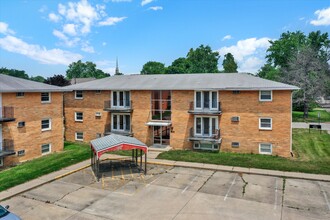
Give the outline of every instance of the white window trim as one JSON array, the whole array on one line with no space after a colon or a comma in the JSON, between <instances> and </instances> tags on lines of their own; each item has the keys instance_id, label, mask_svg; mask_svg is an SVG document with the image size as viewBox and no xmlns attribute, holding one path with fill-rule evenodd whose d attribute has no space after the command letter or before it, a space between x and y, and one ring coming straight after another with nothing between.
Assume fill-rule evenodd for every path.
<instances>
[{"instance_id":1,"label":"white window trim","mask_svg":"<svg viewBox=\"0 0 330 220\"><path fill-rule=\"evenodd\" d=\"M50 143L48 144L42 144L41 147L41 151L42 155L45 155L51 153L51 144ZM42 146L44 145L49 145L49 151L44 153L42 153Z\"/></svg>"},{"instance_id":2,"label":"white window trim","mask_svg":"<svg viewBox=\"0 0 330 220\"><path fill-rule=\"evenodd\" d=\"M77 113L82 113L82 118L84 118L84 116L83 112L75 112L75 121L79 122L83 122L83 119L78 119L77 117Z\"/></svg>"},{"instance_id":3,"label":"white window trim","mask_svg":"<svg viewBox=\"0 0 330 220\"><path fill-rule=\"evenodd\" d=\"M41 103L51 103L51 93L49 92L44 92L40 93L42 99L42 93L48 93L49 100L47 101L41 101Z\"/></svg>"},{"instance_id":4,"label":"white window trim","mask_svg":"<svg viewBox=\"0 0 330 220\"><path fill-rule=\"evenodd\" d=\"M196 90L194 93L194 109L199 110L205 109L214 110L218 110L219 108L219 91L217 90ZM209 92L209 108L204 108L204 97L203 92ZM216 92L217 96L216 106L214 109L212 106L212 92ZM197 104L197 92L200 92L201 94L201 106L200 108L196 106Z\"/></svg>"},{"instance_id":5,"label":"white window trim","mask_svg":"<svg viewBox=\"0 0 330 220\"><path fill-rule=\"evenodd\" d=\"M42 126L42 121L47 120L49 120L49 128L41 129L41 131L46 131L51 130L52 126L52 122L50 118L46 118L41 120L41 124Z\"/></svg>"},{"instance_id":6,"label":"white window trim","mask_svg":"<svg viewBox=\"0 0 330 220\"><path fill-rule=\"evenodd\" d=\"M272 118L266 117L260 117L259 120L259 130L272 130ZM269 128L261 127L261 119L270 119L270 123L271 127Z\"/></svg>"},{"instance_id":7,"label":"white window trim","mask_svg":"<svg viewBox=\"0 0 330 220\"><path fill-rule=\"evenodd\" d=\"M259 146L259 154L272 155L272 144L270 143L260 143ZM261 152L261 145L264 144L270 145L270 152Z\"/></svg>"},{"instance_id":8,"label":"white window trim","mask_svg":"<svg viewBox=\"0 0 330 220\"><path fill-rule=\"evenodd\" d=\"M24 98L25 96L25 92L16 92L16 98ZM24 94L22 96L18 96L18 94Z\"/></svg>"},{"instance_id":9,"label":"white window trim","mask_svg":"<svg viewBox=\"0 0 330 220\"><path fill-rule=\"evenodd\" d=\"M79 141L83 141L84 136L84 132L75 132L75 140ZM77 134L79 133L82 133L83 138L81 139L79 139Z\"/></svg>"},{"instance_id":10,"label":"white window trim","mask_svg":"<svg viewBox=\"0 0 330 220\"><path fill-rule=\"evenodd\" d=\"M83 99L83 90L76 90L75 93L75 99ZM77 97L77 91L81 91L82 93L82 97Z\"/></svg>"},{"instance_id":11,"label":"white window trim","mask_svg":"<svg viewBox=\"0 0 330 220\"><path fill-rule=\"evenodd\" d=\"M129 131L132 129L127 130L126 127L126 118L125 116L128 115L130 116L130 126L132 126L131 123L131 118L130 114L121 114L115 113L115 114L111 114L111 130L116 131ZM123 117L124 123L123 121L124 129L119 129L119 124L120 126L119 120L119 116L122 115L125 117ZM118 116L117 117L117 129L115 129L113 128L114 118L113 120L114 115Z\"/></svg>"},{"instance_id":12,"label":"white window trim","mask_svg":"<svg viewBox=\"0 0 330 220\"><path fill-rule=\"evenodd\" d=\"M126 92L130 93L129 94L129 99L130 97L129 104L131 104L131 92L128 90L114 90L112 91L111 92L111 105L113 108L120 109L126 109L130 107L130 105L128 106L126 106ZM123 104L125 105L121 106L120 103L120 92L123 92ZM114 92L116 92L117 96L117 105L114 105Z\"/></svg>"},{"instance_id":13,"label":"white window trim","mask_svg":"<svg viewBox=\"0 0 330 220\"><path fill-rule=\"evenodd\" d=\"M260 90L259 93L259 101L264 102L271 102L273 99L273 91L271 90ZM261 99L261 93L265 91L270 91L271 97L270 99Z\"/></svg>"},{"instance_id":14,"label":"white window trim","mask_svg":"<svg viewBox=\"0 0 330 220\"><path fill-rule=\"evenodd\" d=\"M213 118L215 119L216 123L215 129L219 129L219 118L216 116L195 116L194 121L194 134L195 136L206 137L211 137L212 135L212 127L211 123ZM209 118L210 120L210 125L209 130L210 128L211 135L207 136L204 136L203 133L203 118ZM197 118L201 118L201 133L196 133L197 127Z\"/></svg>"}]
</instances>

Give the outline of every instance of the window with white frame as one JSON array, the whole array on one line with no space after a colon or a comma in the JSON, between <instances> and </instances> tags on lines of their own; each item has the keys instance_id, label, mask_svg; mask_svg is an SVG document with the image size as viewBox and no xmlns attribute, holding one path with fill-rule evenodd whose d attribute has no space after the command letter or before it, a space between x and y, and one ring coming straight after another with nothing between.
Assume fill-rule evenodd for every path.
<instances>
[{"instance_id":1,"label":"window with white frame","mask_svg":"<svg viewBox=\"0 0 330 220\"><path fill-rule=\"evenodd\" d=\"M219 144L212 143L208 142L194 142L193 147L195 148L193 149L209 150L218 150L219 148Z\"/></svg>"},{"instance_id":2,"label":"window with white frame","mask_svg":"<svg viewBox=\"0 0 330 220\"><path fill-rule=\"evenodd\" d=\"M264 130L272 130L272 118L259 118L259 129Z\"/></svg>"},{"instance_id":3,"label":"window with white frame","mask_svg":"<svg viewBox=\"0 0 330 220\"><path fill-rule=\"evenodd\" d=\"M41 147L41 152L42 154L46 154L51 152L51 144L42 144Z\"/></svg>"},{"instance_id":4,"label":"window with white frame","mask_svg":"<svg viewBox=\"0 0 330 220\"><path fill-rule=\"evenodd\" d=\"M272 154L272 144L270 143L260 143L259 146L259 153L262 154Z\"/></svg>"},{"instance_id":5,"label":"window with white frame","mask_svg":"<svg viewBox=\"0 0 330 220\"><path fill-rule=\"evenodd\" d=\"M75 135L75 140L82 141L83 141L84 137L84 136L83 132L76 132Z\"/></svg>"},{"instance_id":6,"label":"window with white frame","mask_svg":"<svg viewBox=\"0 0 330 220\"><path fill-rule=\"evenodd\" d=\"M218 92L216 91L195 91L195 109L206 109L217 110L218 108Z\"/></svg>"},{"instance_id":7,"label":"window with white frame","mask_svg":"<svg viewBox=\"0 0 330 220\"><path fill-rule=\"evenodd\" d=\"M75 99L83 99L83 91L79 90L75 91Z\"/></svg>"},{"instance_id":8,"label":"window with white frame","mask_svg":"<svg viewBox=\"0 0 330 220\"><path fill-rule=\"evenodd\" d=\"M41 129L42 131L51 130L51 119L45 119L41 120Z\"/></svg>"},{"instance_id":9,"label":"window with white frame","mask_svg":"<svg viewBox=\"0 0 330 220\"><path fill-rule=\"evenodd\" d=\"M115 108L125 108L130 107L130 92L128 91L112 91L112 106Z\"/></svg>"},{"instance_id":10,"label":"window with white frame","mask_svg":"<svg viewBox=\"0 0 330 220\"><path fill-rule=\"evenodd\" d=\"M211 137L217 135L218 131L218 117L209 117L195 116L194 131L195 135L198 136L207 137Z\"/></svg>"},{"instance_id":11,"label":"window with white frame","mask_svg":"<svg viewBox=\"0 0 330 220\"><path fill-rule=\"evenodd\" d=\"M112 119L111 123L112 127L112 130L117 131L130 131L131 127L130 115L128 114L112 114Z\"/></svg>"},{"instance_id":12,"label":"window with white frame","mask_svg":"<svg viewBox=\"0 0 330 220\"><path fill-rule=\"evenodd\" d=\"M272 101L272 91L268 90L262 90L260 91L259 92L259 100L262 101Z\"/></svg>"},{"instance_id":13,"label":"window with white frame","mask_svg":"<svg viewBox=\"0 0 330 220\"><path fill-rule=\"evenodd\" d=\"M82 122L83 120L83 112L75 112L75 121Z\"/></svg>"},{"instance_id":14,"label":"window with white frame","mask_svg":"<svg viewBox=\"0 0 330 220\"><path fill-rule=\"evenodd\" d=\"M23 92L17 92L16 95L16 97L20 98L24 97L25 93Z\"/></svg>"},{"instance_id":15,"label":"window with white frame","mask_svg":"<svg viewBox=\"0 0 330 220\"><path fill-rule=\"evenodd\" d=\"M43 92L45 93L41 93L41 103L50 103L51 101L51 96L49 92Z\"/></svg>"}]
</instances>

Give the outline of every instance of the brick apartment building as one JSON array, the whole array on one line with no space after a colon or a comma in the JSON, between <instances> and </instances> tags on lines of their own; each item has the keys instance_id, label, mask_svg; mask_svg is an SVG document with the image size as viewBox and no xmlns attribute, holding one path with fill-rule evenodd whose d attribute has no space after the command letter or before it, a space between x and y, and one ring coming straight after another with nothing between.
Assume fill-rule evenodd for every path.
<instances>
[{"instance_id":1,"label":"brick apartment building","mask_svg":"<svg viewBox=\"0 0 330 220\"><path fill-rule=\"evenodd\" d=\"M58 87L0 74L0 167L15 164L23 161L32 159L49 153L63 150L64 142L63 135L64 131L63 120L63 89Z\"/></svg>"},{"instance_id":2,"label":"brick apartment building","mask_svg":"<svg viewBox=\"0 0 330 220\"><path fill-rule=\"evenodd\" d=\"M151 147L164 147L169 146L174 149L205 149L246 153L267 154L289 157L291 152L292 136L291 122L292 90L298 89L297 87L263 79L251 75L240 73L233 74L187 74L165 75L135 75L115 76L69 86L67 88L74 91L65 93L64 98L65 132L66 140L87 142L98 137L112 133L134 136Z\"/></svg>"}]
</instances>

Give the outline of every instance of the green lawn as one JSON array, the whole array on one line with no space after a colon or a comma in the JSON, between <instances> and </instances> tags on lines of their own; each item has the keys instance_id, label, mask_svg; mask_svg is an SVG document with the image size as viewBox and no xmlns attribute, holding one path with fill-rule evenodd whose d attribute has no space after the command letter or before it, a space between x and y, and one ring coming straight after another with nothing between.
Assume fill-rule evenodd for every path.
<instances>
[{"instance_id":1,"label":"green lawn","mask_svg":"<svg viewBox=\"0 0 330 220\"><path fill-rule=\"evenodd\" d=\"M295 122L319 122L318 115L319 112L320 114L320 122L330 122L330 113L322 109L315 109L311 111L310 110L308 117L309 118L304 119L303 116L303 112L297 111L293 111L292 114L292 121Z\"/></svg>"},{"instance_id":2,"label":"green lawn","mask_svg":"<svg viewBox=\"0 0 330 220\"><path fill-rule=\"evenodd\" d=\"M179 161L184 161L206 163L222 165L236 166L252 168L269 169L273 170L290 171L311 173L322 174L326 174L330 175L330 135L325 132L321 134L317 131L308 132L308 129L293 129L293 150L296 157L288 159L275 156L271 156L255 154L244 154L220 152L209 152L193 151L185 150L187 151L175 150L161 153L157 158Z\"/></svg>"},{"instance_id":3,"label":"green lawn","mask_svg":"<svg viewBox=\"0 0 330 220\"><path fill-rule=\"evenodd\" d=\"M75 164L84 160L90 158L90 149L88 145L84 144L69 143L65 143L64 150L63 152L54 153L29 161L23 163L17 166L4 170L0 172L0 192L11 187L28 181L37 178L41 176L61 169L70 165Z\"/></svg>"}]
</instances>

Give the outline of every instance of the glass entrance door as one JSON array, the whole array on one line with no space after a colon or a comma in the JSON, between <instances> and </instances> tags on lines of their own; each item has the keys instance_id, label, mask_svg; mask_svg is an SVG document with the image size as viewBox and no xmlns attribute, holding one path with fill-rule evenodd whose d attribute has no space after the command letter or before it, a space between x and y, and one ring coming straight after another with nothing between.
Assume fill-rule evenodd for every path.
<instances>
[{"instance_id":1,"label":"glass entrance door","mask_svg":"<svg viewBox=\"0 0 330 220\"><path fill-rule=\"evenodd\" d=\"M170 145L170 126L154 126L153 129L153 145L158 146L166 146Z\"/></svg>"}]
</instances>

